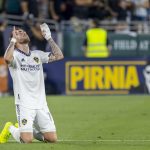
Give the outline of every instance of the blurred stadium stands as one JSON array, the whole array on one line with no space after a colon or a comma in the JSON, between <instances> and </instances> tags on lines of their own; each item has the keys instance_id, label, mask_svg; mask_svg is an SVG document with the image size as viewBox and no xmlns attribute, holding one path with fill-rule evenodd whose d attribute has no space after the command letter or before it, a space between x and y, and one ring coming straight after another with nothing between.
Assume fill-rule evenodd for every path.
<instances>
[{"instance_id":1,"label":"blurred stadium stands","mask_svg":"<svg viewBox=\"0 0 150 150\"><path fill-rule=\"evenodd\" d=\"M108 21L100 21L100 22L99 26L106 29L108 31L108 35L110 43L112 46L111 56L120 56L124 57L129 56L145 56L150 55L150 45L149 41L150 37L150 29L149 22L147 21L133 21L129 23L128 23L124 21L114 21L116 22ZM68 21L61 21L60 23L56 21L50 19L32 18L28 18L33 21L32 22L32 26L36 25L36 24L44 22L48 23L52 31L54 39L55 39L58 44L62 49L64 51L64 55L67 57L81 57L83 56L83 52L82 48L84 41L85 37L85 33L88 27L89 27L90 21L86 20L80 20L76 19ZM8 41L13 26L17 26L24 27L27 21L23 17L14 15L6 15L3 17L1 17L1 23L5 23L6 21L7 25L3 31L5 49L7 46L9 41ZM31 47L33 41L31 39ZM41 50L46 51L46 48ZM38 27L38 31L40 32L40 30ZM33 36L31 32L31 37ZM39 42L36 42L35 45ZM42 41L41 44L43 44Z\"/></svg>"}]
</instances>

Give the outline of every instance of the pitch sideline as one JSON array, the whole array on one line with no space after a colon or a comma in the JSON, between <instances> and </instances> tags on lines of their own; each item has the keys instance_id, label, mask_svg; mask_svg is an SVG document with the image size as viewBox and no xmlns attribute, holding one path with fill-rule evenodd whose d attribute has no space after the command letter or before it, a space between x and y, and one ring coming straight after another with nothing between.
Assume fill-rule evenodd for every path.
<instances>
[{"instance_id":1,"label":"pitch sideline","mask_svg":"<svg viewBox=\"0 0 150 150\"><path fill-rule=\"evenodd\" d=\"M144 140L140 139L108 139L104 140L106 139L102 140L104 139L98 140L83 140L85 139L81 140L75 140L63 139L65 140L61 139L57 141L60 142L122 142L120 143L127 142L150 142L150 139L145 140L143 139ZM12 139L12 140L7 141L9 142L16 142L16 141ZM34 141L33 143L37 142L41 142L39 141Z\"/></svg>"}]
</instances>

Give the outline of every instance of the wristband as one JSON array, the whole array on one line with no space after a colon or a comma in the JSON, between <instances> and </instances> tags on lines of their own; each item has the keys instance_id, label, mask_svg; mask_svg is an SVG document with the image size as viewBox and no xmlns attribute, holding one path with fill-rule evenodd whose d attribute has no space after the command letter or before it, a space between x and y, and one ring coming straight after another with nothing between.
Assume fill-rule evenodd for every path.
<instances>
[{"instance_id":1,"label":"wristband","mask_svg":"<svg viewBox=\"0 0 150 150\"><path fill-rule=\"evenodd\" d=\"M11 38L10 42L16 43L18 41L14 38Z\"/></svg>"}]
</instances>

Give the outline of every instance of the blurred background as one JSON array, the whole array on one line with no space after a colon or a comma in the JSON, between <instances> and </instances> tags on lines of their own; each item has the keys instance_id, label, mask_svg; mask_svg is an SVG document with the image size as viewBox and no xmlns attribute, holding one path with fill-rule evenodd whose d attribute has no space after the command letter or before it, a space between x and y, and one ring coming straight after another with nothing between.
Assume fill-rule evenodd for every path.
<instances>
[{"instance_id":1,"label":"blurred background","mask_svg":"<svg viewBox=\"0 0 150 150\"><path fill-rule=\"evenodd\" d=\"M13 26L17 26L23 28L29 35L31 39L30 46L30 50L35 50L49 51L50 47L41 35L39 24L46 22L51 29L53 38L62 50L65 57L64 60L44 65L44 70L46 93L48 94L77 95L122 94L149 94L150 92L150 44L150 5L149 0L0 0L0 96L9 95L13 94L13 90L12 81L7 66L4 61L3 56L9 43L9 39Z\"/></svg>"}]
</instances>

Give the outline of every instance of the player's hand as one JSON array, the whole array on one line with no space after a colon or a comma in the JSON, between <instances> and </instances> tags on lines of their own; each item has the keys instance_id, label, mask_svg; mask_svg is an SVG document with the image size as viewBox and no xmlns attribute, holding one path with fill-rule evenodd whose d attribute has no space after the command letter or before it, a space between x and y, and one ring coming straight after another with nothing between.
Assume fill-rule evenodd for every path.
<instances>
[{"instance_id":1,"label":"player's hand","mask_svg":"<svg viewBox=\"0 0 150 150\"><path fill-rule=\"evenodd\" d=\"M12 34L12 38L16 38L17 40L17 35L15 25L13 28Z\"/></svg>"},{"instance_id":2,"label":"player's hand","mask_svg":"<svg viewBox=\"0 0 150 150\"><path fill-rule=\"evenodd\" d=\"M47 40L49 40L51 37L51 32L47 24L45 23L44 23L40 25L40 27L43 37Z\"/></svg>"},{"instance_id":3,"label":"player's hand","mask_svg":"<svg viewBox=\"0 0 150 150\"><path fill-rule=\"evenodd\" d=\"M12 34L11 42L16 43L17 41L17 35L16 30L14 25L13 29Z\"/></svg>"}]
</instances>

